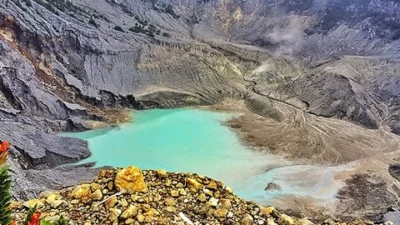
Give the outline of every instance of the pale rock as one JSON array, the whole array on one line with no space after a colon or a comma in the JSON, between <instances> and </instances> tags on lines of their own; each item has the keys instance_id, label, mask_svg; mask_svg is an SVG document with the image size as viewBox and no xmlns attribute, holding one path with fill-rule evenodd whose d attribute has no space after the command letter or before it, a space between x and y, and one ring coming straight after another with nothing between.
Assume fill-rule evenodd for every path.
<instances>
[{"instance_id":1,"label":"pale rock","mask_svg":"<svg viewBox=\"0 0 400 225\"><path fill-rule=\"evenodd\" d=\"M125 223L126 224L134 224L135 220L131 218L130 218L126 220Z\"/></svg>"},{"instance_id":2,"label":"pale rock","mask_svg":"<svg viewBox=\"0 0 400 225\"><path fill-rule=\"evenodd\" d=\"M136 218L137 220L137 221L141 223L144 222L144 218L145 219L143 215L139 214L139 216L138 214Z\"/></svg>"},{"instance_id":3,"label":"pale rock","mask_svg":"<svg viewBox=\"0 0 400 225\"><path fill-rule=\"evenodd\" d=\"M176 211L177 211L175 207L171 206L169 206L165 208L166 211L172 213L176 213Z\"/></svg>"},{"instance_id":4,"label":"pale rock","mask_svg":"<svg viewBox=\"0 0 400 225\"><path fill-rule=\"evenodd\" d=\"M198 200L202 202L206 202L207 200L207 198L205 194L204 193L200 194L197 198Z\"/></svg>"},{"instance_id":5,"label":"pale rock","mask_svg":"<svg viewBox=\"0 0 400 225\"><path fill-rule=\"evenodd\" d=\"M175 197L179 197L179 192L176 190L171 190L171 196Z\"/></svg>"},{"instance_id":6,"label":"pale rock","mask_svg":"<svg viewBox=\"0 0 400 225\"><path fill-rule=\"evenodd\" d=\"M253 219L251 215L247 214L241 219L240 224L243 225L253 225Z\"/></svg>"},{"instance_id":7,"label":"pale rock","mask_svg":"<svg viewBox=\"0 0 400 225\"><path fill-rule=\"evenodd\" d=\"M286 225L290 225L294 224L294 220L289 216L285 214L283 214L279 217L281 218L279 219L282 223L282 224Z\"/></svg>"},{"instance_id":8,"label":"pale rock","mask_svg":"<svg viewBox=\"0 0 400 225\"><path fill-rule=\"evenodd\" d=\"M94 200L98 201L102 200L103 196L103 195L100 189L97 189L96 191L91 194L91 198Z\"/></svg>"},{"instance_id":9,"label":"pale rock","mask_svg":"<svg viewBox=\"0 0 400 225\"><path fill-rule=\"evenodd\" d=\"M51 207L55 209L56 208L57 208L62 205L65 201L61 200L56 200L51 203Z\"/></svg>"},{"instance_id":10,"label":"pale rock","mask_svg":"<svg viewBox=\"0 0 400 225\"><path fill-rule=\"evenodd\" d=\"M24 202L23 206L29 209L35 207L36 205L37 209L43 208L45 206L43 202L37 199L34 199Z\"/></svg>"},{"instance_id":11,"label":"pale rock","mask_svg":"<svg viewBox=\"0 0 400 225\"><path fill-rule=\"evenodd\" d=\"M219 200L213 197L211 197L209 201L210 205L215 207L218 206Z\"/></svg>"},{"instance_id":12,"label":"pale rock","mask_svg":"<svg viewBox=\"0 0 400 225\"><path fill-rule=\"evenodd\" d=\"M132 205L130 205L128 209L127 209L122 213L121 218L125 219L132 218L136 216L138 212L138 208L136 206Z\"/></svg>"},{"instance_id":13,"label":"pale rock","mask_svg":"<svg viewBox=\"0 0 400 225\"><path fill-rule=\"evenodd\" d=\"M188 187L191 188L193 188L197 190L202 188L204 186L201 183L194 179L190 178L186 178L186 182Z\"/></svg>"}]
</instances>

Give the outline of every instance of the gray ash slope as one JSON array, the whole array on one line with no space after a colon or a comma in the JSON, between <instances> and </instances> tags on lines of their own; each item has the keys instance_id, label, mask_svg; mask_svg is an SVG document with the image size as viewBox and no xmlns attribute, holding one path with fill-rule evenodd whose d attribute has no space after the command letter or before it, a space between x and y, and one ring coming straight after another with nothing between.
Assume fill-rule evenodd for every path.
<instances>
[{"instance_id":1,"label":"gray ash slope","mask_svg":"<svg viewBox=\"0 0 400 225\"><path fill-rule=\"evenodd\" d=\"M107 120L107 116L98 112L116 108L162 108L195 105L215 104L226 98L245 99L264 116L280 120L279 110L270 102L286 103L309 114L330 118L337 118L371 129L383 129L400 134L399 116L400 64L400 2L393 0L247 0L184 0L137 0L86 0L82 1L54 0L0 0L0 138L9 140L14 145L13 158L16 175L22 185L16 197L25 198L43 189L57 187L63 182L48 176L48 187L41 187L43 179L33 175L23 178L25 173L35 174L40 168L58 174L66 172L54 167L87 157L90 153L85 142L54 136L57 131L82 129L81 120Z\"/></svg>"}]
</instances>

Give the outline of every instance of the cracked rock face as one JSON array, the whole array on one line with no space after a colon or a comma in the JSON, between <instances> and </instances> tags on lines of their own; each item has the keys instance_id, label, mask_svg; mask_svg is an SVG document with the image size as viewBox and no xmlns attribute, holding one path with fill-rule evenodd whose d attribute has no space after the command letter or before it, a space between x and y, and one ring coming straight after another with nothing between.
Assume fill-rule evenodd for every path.
<instances>
[{"instance_id":1,"label":"cracked rock face","mask_svg":"<svg viewBox=\"0 0 400 225\"><path fill-rule=\"evenodd\" d=\"M90 155L86 142L57 136L56 132L68 130L77 131L87 129L88 121L110 121L109 113L116 109L129 108L140 109L178 107L192 105L215 104L227 98L244 99L248 108L266 118L272 118L277 124L287 121L287 111L294 111L323 118L334 118L369 129L380 129L399 134L399 100L400 2L392 0L300 0L251 0L245 1L229 0L185 1L169 0L141 1L87 0L83 1L37 0L0 0L0 139L8 139L13 145L13 163L21 191L16 197L25 198L40 189L42 180L37 171L43 169L48 172L48 182L57 185L61 183L49 174L67 174L66 170L53 169L58 165L75 162ZM348 151L342 146L338 146L335 152ZM342 138L353 140L345 131ZM26 173L31 174L31 180L23 178ZM319 126L317 118L311 129ZM80 172L88 168L84 167L74 169ZM285 110L276 105L284 104Z\"/></svg>"}]
</instances>

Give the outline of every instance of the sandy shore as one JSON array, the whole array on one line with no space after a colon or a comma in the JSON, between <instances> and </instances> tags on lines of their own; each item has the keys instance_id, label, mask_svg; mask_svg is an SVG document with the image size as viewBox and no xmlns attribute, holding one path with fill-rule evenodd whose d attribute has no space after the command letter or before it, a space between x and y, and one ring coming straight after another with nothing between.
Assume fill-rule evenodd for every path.
<instances>
[{"instance_id":1,"label":"sandy shore","mask_svg":"<svg viewBox=\"0 0 400 225\"><path fill-rule=\"evenodd\" d=\"M327 214L340 215L346 218L357 216L373 216L384 211L398 200L400 183L389 174L388 166L395 162L396 154L398 157L400 142L398 136L384 130L370 130L342 120L330 118L324 118L307 114L302 111L280 103L275 102L273 106L283 113L284 117L283 121L278 121L260 116L247 109L243 101L228 100L217 105L202 108L219 111L239 113L225 124L237 133L243 142L257 151L263 151L282 156L296 164L305 165L316 165L329 166L352 165L335 173L335 180L343 183L343 187L338 192L335 203L330 205L320 205L316 199L291 196L282 199L280 206L291 205L290 209L295 213L306 215ZM311 179L307 176L299 179Z\"/></svg>"}]
</instances>

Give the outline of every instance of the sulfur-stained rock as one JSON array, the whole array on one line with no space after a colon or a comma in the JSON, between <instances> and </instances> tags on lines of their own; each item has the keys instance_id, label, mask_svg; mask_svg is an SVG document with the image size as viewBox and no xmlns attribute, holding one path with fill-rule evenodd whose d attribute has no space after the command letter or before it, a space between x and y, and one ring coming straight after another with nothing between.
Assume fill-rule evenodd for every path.
<instances>
[{"instance_id":1,"label":"sulfur-stained rock","mask_svg":"<svg viewBox=\"0 0 400 225\"><path fill-rule=\"evenodd\" d=\"M289 216L285 214L281 214L279 219L278 220L278 224L289 225L290 225L294 224L294 220Z\"/></svg>"},{"instance_id":2,"label":"sulfur-stained rock","mask_svg":"<svg viewBox=\"0 0 400 225\"><path fill-rule=\"evenodd\" d=\"M114 182L115 186L118 191L122 191L122 190L130 194L137 192L147 192L148 190L146 183L144 182L144 178L142 172L139 168L133 166L120 170L117 174Z\"/></svg>"},{"instance_id":3,"label":"sulfur-stained rock","mask_svg":"<svg viewBox=\"0 0 400 225\"><path fill-rule=\"evenodd\" d=\"M89 184L81 184L83 185L78 185L69 195L70 198L81 199L86 199L90 198L91 194L91 189Z\"/></svg>"},{"instance_id":4,"label":"sulfur-stained rock","mask_svg":"<svg viewBox=\"0 0 400 225\"><path fill-rule=\"evenodd\" d=\"M60 196L54 193L50 193L47 197L46 199L46 203L50 204L50 205L56 200L60 198Z\"/></svg>"},{"instance_id":5,"label":"sulfur-stained rock","mask_svg":"<svg viewBox=\"0 0 400 225\"><path fill-rule=\"evenodd\" d=\"M139 214L139 216L138 214L136 218L137 220L137 221L142 223L143 222L144 222L145 217L143 215Z\"/></svg>"},{"instance_id":6,"label":"sulfur-stained rock","mask_svg":"<svg viewBox=\"0 0 400 225\"><path fill-rule=\"evenodd\" d=\"M98 201L102 200L103 196L103 195L100 189L98 189L93 193L91 194L91 198L94 200Z\"/></svg>"},{"instance_id":7,"label":"sulfur-stained rock","mask_svg":"<svg viewBox=\"0 0 400 225\"><path fill-rule=\"evenodd\" d=\"M216 209L214 212L214 216L220 218L225 218L227 215L229 211L228 210L224 208L219 208L221 209Z\"/></svg>"},{"instance_id":8,"label":"sulfur-stained rock","mask_svg":"<svg viewBox=\"0 0 400 225\"><path fill-rule=\"evenodd\" d=\"M109 208L107 209L114 207L118 201L117 197L115 196L113 196L105 202L106 208Z\"/></svg>"},{"instance_id":9,"label":"sulfur-stained rock","mask_svg":"<svg viewBox=\"0 0 400 225\"><path fill-rule=\"evenodd\" d=\"M176 190L171 190L171 196L175 197L179 197L179 192Z\"/></svg>"},{"instance_id":10,"label":"sulfur-stained rock","mask_svg":"<svg viewBox=\"0 0 400 225\"><path fill-rule=\"evenodd\" d=\"M267 221L267 225L277 225L274 220L273 218L268 218Z\"/></svg>"},{"instance_id":11,"label":"sulfur-stained rock","mask_svg":"<svg viewBox=\"0 0 400 225\"><path fill-rule=\"evenodd\" d=\"M52 202L51 205L52 208L57 208L62 205L65 201L61 200L56 200Z\"/></svg>"},{"instance_id":12,"label":"sulfur-stained rock","mask_svg":"<svg viewBox=\"0 0 400 225\"><path fill-rule=\"evenodd\" d=\"M206 187L211 190L216 190L218 188L217 184L213 179Z\"/></svg>"},{"instance_id":13,"label":"sulfur-stained rock","mask_svg":"<svg viewBox=\"0 0 400 225\"><path fill-rule=\"evenodd\" d=\"M136 206L132 205L131 205L121 214L121 218L126 219L130 218L134 218L137 214L138 212L138 208Z\"/></svg>"},{"instance_id":14,"label":"sulfur-stained rock","mask_svg":"<svg viewBox=\"0 0 400 225\"><path fill-rule=\"evenodd\" d=\"M191 188L193 188L197 190L202 188L204 186L201 183L196 180L192 178L186 178L186 182L188 187Z\"/></svg>"},{"instance_id":15,"label":"sulfur-stained rock","mask_svg":"<svg viewBox=\"0 0 400 225\"><path fill-rule=\"evenodd\" d=\"M122 213L120 209L115 208L111 208L110 210L110 214L109 219L112 221L116 221L121 214Z\"/></svg>"},{"instance_id":16,"label":"sulfur-stained rock","mask_svg":"<svg viewBox=\"0 0 400 225\"><path fill-rule=\"evenodd\" d=\"M253 225L253 219L251 215L247 214L241 219L240 224L241 225Z\"/></svg>"},{"instance_id":17,"label":"sulfur-stained rock","mask_svg":"<svg viewBox=\"0 0 400 225\"><path fill-rule=\"evenodd\" d=\"M43 208L45 206L43 202L37 199L34 199L24 202L23 206L29 209L30 208L32 208L36 206L37 208L38 209Z\"/></svg>"},{"instance_id":18,"label":"sulfur-stained rock","mask_svg":"<svg viewBox=\"0 0 400 225\"><path fill-rule=\"evenodd\" d=\"M207 200L207 198L205 194L204 193L200 194L197 198L198 200L202 202L206 202Z\"/></svg>"},{"instance_id":19,"label":"sulfur-stained rock","mask_svg":"<svg viewBox=\"0 0 400 225\"><path fill-rule=\"evenodd\" d=\"M262 207L260 208L263 213L267 216L270 216L273 212L275 209L274 207Z\"/></svg>"},{"instance_id":20,"label":"sulfur-stained rock","mask_svg":"<svg viewBox=\"0 0 400 225\"><path fill-rule=\"evenodd\" d=\"M163 170L157 170L156 172L157 176L162 177L167 177L168 174L167 171Z\"/></svg>"},{"instance_id":21,"label":"sulfur-stained rock","mask_svg":"<svg viewBox=\"0 0 400 225\"><path fill-rule=\"evenodd\" d=\"M126 220L125 223L126 224L134 224L135 222L135 220L131 218L130 218Z\"/></svg>"},{"instance_id":22,"label":"sulfur-stained rock","mask_svg":"<svg viewBox=\"0 0 400 225\"><path fill-rule=\"evenodd\" d=\"M232 206L232 204L230 200L228 199L222 199L220 200L221 206L222 207L229 210Z\"/></svg>"}]
</instances>

